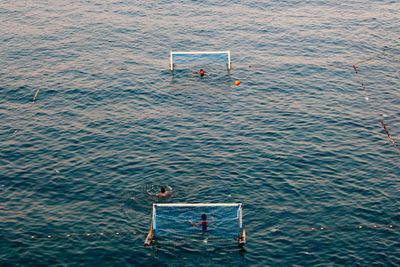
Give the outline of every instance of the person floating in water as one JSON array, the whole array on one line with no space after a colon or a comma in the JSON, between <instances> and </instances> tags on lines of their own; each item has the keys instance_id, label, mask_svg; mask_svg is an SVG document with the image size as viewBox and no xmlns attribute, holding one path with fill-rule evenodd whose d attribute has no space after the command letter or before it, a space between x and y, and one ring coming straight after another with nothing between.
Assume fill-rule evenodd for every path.
<instances>
[{"instance_id":1,"label":"person floating in water","mask_svg":"<svg viewBox=\"0 0 400 267\"><path fill-rule=\"evenodd\" d=\"M166 189L165 187L161 187L160 192L155 196L160 197L167 197L171 195L171 192L166 190Z\"/></svg>"},{"instance_id":2,"label":"person floating in water","mask_svg":"<svg viewBox=\"0 0 400 267\"><path fill-rule=\"evenodd\" d=\"M194 72L194 74L197 74L201 76L202 78L205 74L205 73L204 69L200 69L198 72Z\"/></svg>"},{"instance_id":3,"label":"person floating in water","mask_svg":"<svg viewBox=\"0 0 400 267\"><path fill-rule=\"evenodd\" d=\"M201 220L200 222L196 222L188 221L193 225L191 226L196 226L201 225L202 229L203 232L207 232L208 230L208 228L207 215L203 213L201 216Z\"/></svg>"}]
</instances>

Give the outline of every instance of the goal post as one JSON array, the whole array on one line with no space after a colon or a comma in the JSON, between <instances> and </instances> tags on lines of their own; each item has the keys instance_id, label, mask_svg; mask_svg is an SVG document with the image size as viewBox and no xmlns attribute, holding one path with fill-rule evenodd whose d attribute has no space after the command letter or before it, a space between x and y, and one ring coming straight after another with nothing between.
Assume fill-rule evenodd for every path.
<instances>
[{"instance_id":1,"label":"goal post","mask_svg":"<svg viewBox=\"0 0 400 267\"><path fill-rule=\"evenodd\" d=\"M154 226L153 226L155 222L155 212L154 205L153 203L152 217L150 229L145 241L144 245L146 246L150 246L152 242L154 235Z\"/></svg>"},{"instance_id":2,"label":"goal post","mask_svg":"<svg viewBox=\"0 0 400 267\"><path fill-rule=\"evenodd\" d=\"M154 203L152 210L152 218L149 232L143 245L147 246L151 245L153 240L157 238L173 239L181 237L185 238L190 237L194 238L205 236L212 239L219 240L235 240L241 246L246 243L246 233L243 224L243 211L241 203L176 203L162 204Z\"/></svg>"},{"instance_id":3,"label":"goal post","mask_svg":"<svg viewBox=\"0 0 400 267\"><path fill-rule=\"evenodd\" d=\"M204 63L208 61L209 63L216 62L221 62L227 65L226 66L228 71L231 69L231 54L230 49L223 51L174 51L170 50L170 71L174 71L176 64L183 64L191 62L200 62Z\"/></svg>"}]
</instances>

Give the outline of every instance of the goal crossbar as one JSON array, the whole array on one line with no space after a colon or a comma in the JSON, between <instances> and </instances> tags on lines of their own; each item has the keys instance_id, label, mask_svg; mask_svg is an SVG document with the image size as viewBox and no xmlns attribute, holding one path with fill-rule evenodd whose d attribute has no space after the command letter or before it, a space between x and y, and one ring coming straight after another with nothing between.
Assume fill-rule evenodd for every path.
<instances>
[{"instance_id":1,"label":"goal crossbar","mask_svg":"<svg viewBox=\"0 0 400 267\"><path fill-rule=\"evenodd\" d=\"M170 50L170 70L173 71L174 69L174 56L191 55L227 55L227 69L230 70L231 68L231 55L230 50L220 51L174 51Z\"/></svg>"},{"instance_id":2,"label":"goal crossbar","mask_svg":"<svg viewBox=\"0 0 400 267\"><path fill-rule=\"evenodd\" d=\"M165 203L161 204L155 203L154 205L153 203L153 208L156 207L232 207L236 206L239 208L240 208L242 204L240 203Z\"/></svg>"}]
</instances>

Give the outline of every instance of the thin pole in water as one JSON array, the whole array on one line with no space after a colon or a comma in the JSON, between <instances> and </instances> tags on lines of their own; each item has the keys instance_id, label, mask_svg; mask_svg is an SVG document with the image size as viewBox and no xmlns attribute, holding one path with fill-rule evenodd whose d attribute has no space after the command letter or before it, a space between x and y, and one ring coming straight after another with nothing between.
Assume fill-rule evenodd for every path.
<instances>
[{"instance_id":1,"label":"thin pole in water","mask_svg":"<svg viewBox=\"0 0 400 267\"><path fill-rule=\"evenodd\" d=\"M37 98L40 91L40 88L38 88L33 98L33 102L35 102Z\"/></svg>"}]
</instances>

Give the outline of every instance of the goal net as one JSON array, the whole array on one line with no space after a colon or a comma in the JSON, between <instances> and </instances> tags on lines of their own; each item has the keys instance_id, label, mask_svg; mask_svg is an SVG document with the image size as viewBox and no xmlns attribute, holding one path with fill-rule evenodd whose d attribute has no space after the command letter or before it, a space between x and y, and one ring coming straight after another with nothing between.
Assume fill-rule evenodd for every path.
<instances>
[{"instance_id":1,"label":"goal net","mask_svg":"<svg viewBox=\"0 0 400 267\"><path fill-rule=\"evenodd\" d=\"M242 203L196 204L176 203L174 204L153 204L152 221L149 234L144 245L150 245L152 238L173 239L188 238L193 239L206 237L210 239L226 240L227 239L235 240L240 244L245 244L245 234L242 221Z\"/></svg>"},{"instance_id":2,"label":"goal net","mask_svg":"<svg viewBox=\"0 0 400 267\"><path fill-rule=\"evenodd\" d=\"M203 67L213 65L220 65L218 66L224 65L229 71L231 68L231 61L230 50L224 51L197 51L183 52L181 51L175 52L171 50L170 53L170 70L173 71L176 67L180 66L191 67Z\"/></svg>"}]
</instances>

